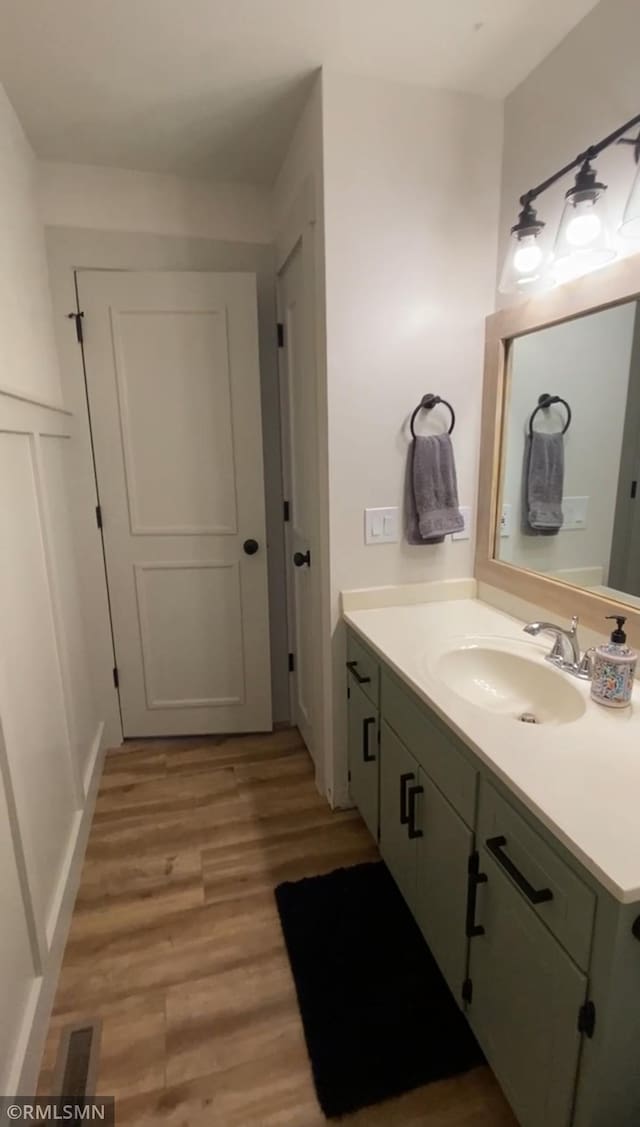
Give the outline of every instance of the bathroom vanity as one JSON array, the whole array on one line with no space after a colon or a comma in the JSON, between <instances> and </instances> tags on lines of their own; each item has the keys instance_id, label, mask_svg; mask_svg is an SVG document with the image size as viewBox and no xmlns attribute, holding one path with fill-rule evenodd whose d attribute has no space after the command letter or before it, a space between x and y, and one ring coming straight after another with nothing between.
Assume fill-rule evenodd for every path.
<instances>
[{"instance_id":1,"label":"bathroom vanity","mask_svg":"<svg viewBox=\"0 0 640 1127\"><path fill-rule=\"evenodd\" d=\"M545 663L548 641L526 638L520 622L474 598L451 601L346 611L349 776L351 793L457 1001L465 1013L522 1127L633 1127L640 1122L640 702L620 714L600 708L589 699L589 686Z\"/></svg>"}]
</instances>

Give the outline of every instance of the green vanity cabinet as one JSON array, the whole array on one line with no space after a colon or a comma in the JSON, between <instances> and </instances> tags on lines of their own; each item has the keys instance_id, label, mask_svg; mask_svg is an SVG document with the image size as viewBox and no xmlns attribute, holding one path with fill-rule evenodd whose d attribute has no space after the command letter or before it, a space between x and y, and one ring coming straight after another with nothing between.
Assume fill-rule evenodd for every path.
<instances>
[{"instance_id":1,"label":"green vanity cabinet","mask_svg":"<svg viewBox=\"0 0 640 1127\"><path fill-rule=\"evenodd\" d=\"M464 1011L522 1127L640 1127L640 902L622 904L504 784L484 761L352 631L348 630L349 760L351 793L459 1005Z\"/></svg>"},{"instance_id":2,"label":"green vanity cabinet","mask_svg":"<svg viewBox=\"0 0 640 1127\"><path fill-rule=\"evenodd\" d=\"M348 719L348 753L350 788L351 795L373 837L377 840L378 836L379 810L379 712L355 681L351 677L348 689L349 698Z\"/></svg>"},{"instance_id":3,"label":"green vanity cabinet","mask_svg":"<svg viewBox=\"0 0 640 1127\"><path fill-rule=\"evenodd\" d=\"M417 900L417 849L422 831L418 824L421 814L417 806L423 789L419 781L419 766L415 759L384 721L381 727L380 803L380 851L407 903L415 915Z\"/></svg>"},{"instance_id":4,"label":"green vanity cabinet","mask_svg":"<svg viewBox=\"0 0 640 1127\"><path fill-rule=\"evenodd\" d=\"M570 1126L581 1039L577 1017L587 992L587 978L535 914L524 897L484 847L479 850L480 871L488 878L478 889L477 922L485 931L471 940L469 970L472 991L467 1017L522 1127L566 1127Z\"/></svg>"},{"instance_id":5,"label":"green vanity cabinet","mask_svg":"<svg viewBox=\"0 0 640 1127\"><path fill-rule=\"evenodd\" d=\"M425 771L420 770L419 781L423 789L420 796L419 823L422 834L417 845L417 875L415 916L425 938L454 996L461 1002L461 991L466 975L468 945L466 931L467 879L469 861L473 851L474 834L454 809Z\"/></svg>"}]
</instances>

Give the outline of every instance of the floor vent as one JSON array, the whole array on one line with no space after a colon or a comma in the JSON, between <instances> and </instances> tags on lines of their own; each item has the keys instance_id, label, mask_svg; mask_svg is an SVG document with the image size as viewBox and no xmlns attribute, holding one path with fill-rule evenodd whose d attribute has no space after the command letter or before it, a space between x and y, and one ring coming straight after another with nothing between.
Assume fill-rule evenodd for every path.
<instances>
[{"instance_id":1,"label":"floor vent","mask_svg":"<svg viewBox=\"0 0 640 1127\"><path fill-rule=\"evenodd\" d=\"M61 1034L54 1077L54 1094L66 1098L94 1097L99 1059L101 1021L97 1021L78 1023L64 1027Z\"/></svg>"}]
</instances>

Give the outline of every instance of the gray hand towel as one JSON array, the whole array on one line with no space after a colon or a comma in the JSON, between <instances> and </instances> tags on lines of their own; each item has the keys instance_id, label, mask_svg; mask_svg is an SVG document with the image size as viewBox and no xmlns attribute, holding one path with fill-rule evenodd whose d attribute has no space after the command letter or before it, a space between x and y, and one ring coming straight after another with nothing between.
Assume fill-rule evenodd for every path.
<instances>
[{"instance_id":1,"label":"gray hand towel","mask_svg":"<svg viewBox=\"0 0 640 1127\"><path fill-rule=\"evenodd\" d=\"M564 437L562 433L535 432L526 436L524 460L524 484L525 492L524 501L525 525L532 534L556 535L563 525L562 503L564 482Z\"/></svg>"},{"instance_id":2,"label":"gray hand towel","mask_svg":"<svg viewBox=\"0 0 640 1127\"><path fill-rule=\"evenodd\" d=\"M419 436L414 439L409 449L405 487L406 535L408 544L431 544L443 542L445 536L463 529L464 521L459 509L455 461L452 443L448 433L432 436Z\"/></svg>"}]
</instances>

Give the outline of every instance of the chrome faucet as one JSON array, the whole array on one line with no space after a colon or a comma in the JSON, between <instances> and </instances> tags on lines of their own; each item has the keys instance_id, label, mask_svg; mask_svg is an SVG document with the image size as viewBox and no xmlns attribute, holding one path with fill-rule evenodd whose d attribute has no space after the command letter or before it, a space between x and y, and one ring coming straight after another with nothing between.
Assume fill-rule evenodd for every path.
<instances>
[{"instance_id":1,"label":"chrome faucet","mask_svg":"<svg viewBox=\"0 0 640 1127\"><path fill-rule=\"evenodd\" d=\"M550 653L546 656L546 660L568 672L586 679L589 675L588 664L581 659L581 655L577 632L578 622L578 617L574 616L568 630L556 624L547 622L533 622L525 625L524 631L532 636L536 636L541 633L548 633L554 636L555 640Z\"/></svg>"}]
</instances>

